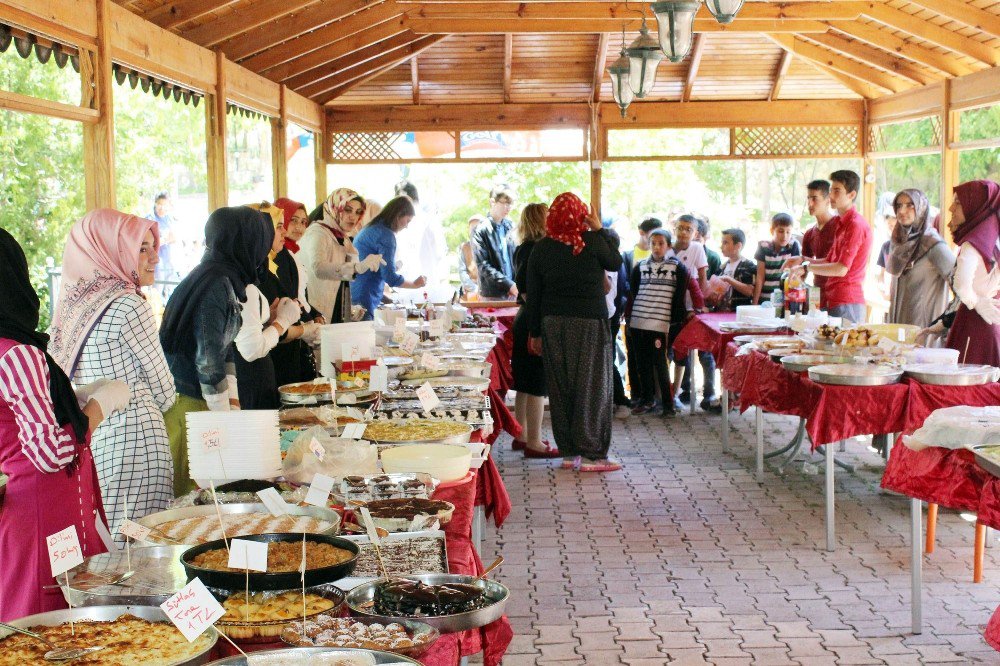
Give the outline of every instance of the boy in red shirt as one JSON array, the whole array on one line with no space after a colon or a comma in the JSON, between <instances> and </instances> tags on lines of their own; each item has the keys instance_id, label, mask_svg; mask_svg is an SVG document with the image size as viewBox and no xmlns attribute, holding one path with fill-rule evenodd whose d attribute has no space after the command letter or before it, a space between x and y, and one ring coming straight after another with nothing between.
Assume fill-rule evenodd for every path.
<instances>
[{"instance_id":1,"label":"boy in red shirt","mask_svg":"<svg viewBox=\"0 0 1000 666\"><path fill-rule=\"evenodd\" d=\"M863 291L863 284L872 242L871 225L857 212L854 203L860 189L860 176L851 170L840 170L831 174L830 203L838 214L827 223L835 225L833 244L826 256L811 262L807 260L801 264L801 268L808 267L815 275L827 278L823 290L826 309L831 316L842 318L853 323L864 323L866 316L866 304Z\"/></svg>"},{"instance_id":2,"label":"boy in red shirt","mask_svg":"<svg viewBox=\"0 0 1000 666\"><path fill-rule=\"evenodd\" d=\"M815 262L826 256L832 248L835 232L834 216L830 209L830 182L825 180L814 180L807 185L807 204L808 212L817 222L805 232L802 242L802 259L808 261ZM820 291L820 309L826 308L825 291L826 276L814 275L814 284Z\"/></svg>"}]
</instances>

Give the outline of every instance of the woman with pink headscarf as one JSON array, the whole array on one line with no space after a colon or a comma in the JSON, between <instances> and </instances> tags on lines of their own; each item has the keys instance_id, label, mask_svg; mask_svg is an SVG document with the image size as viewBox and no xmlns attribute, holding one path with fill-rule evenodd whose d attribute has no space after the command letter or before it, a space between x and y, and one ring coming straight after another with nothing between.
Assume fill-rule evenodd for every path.
<instances>
[{"instance_id":1,"label":"woman with pink headscarf","mask_svg":"<svg viewBox=\"0 0 1000 666\"><path fill-rule=\"evenodd\" d=\"M160 343L155 318L140 288L153 284L158 255L159 234L157 222L109 209L92 211L71 228L64 255L61 291L51 329L51 355L76 385L109 380L122 380L132 391L126 408L111 415L94 432L91 443L111 532L115 535L125 517L134 520L166 508L173 497L173 464L162 413L173 405L176 396L174 382Z\"/></svg>"}]
</instances>

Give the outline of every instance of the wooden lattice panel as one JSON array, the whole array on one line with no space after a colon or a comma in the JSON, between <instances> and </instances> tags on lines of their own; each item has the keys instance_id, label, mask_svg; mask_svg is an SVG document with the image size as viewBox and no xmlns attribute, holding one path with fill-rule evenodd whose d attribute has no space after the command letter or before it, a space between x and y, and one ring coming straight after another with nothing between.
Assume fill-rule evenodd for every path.
<instances>
[{"instance_id":1,"label":"wooden lattice panel","mask_svg":"<svg viewBox=\"0 0 1000 666\"><path fill-rule=\"evenodd\" d=\"M890 143L885 131L887 124L874 124L869 126L867 141L868 141L868 151L873 153L886 152L891 152L894 148ZM943 137L941 120L940 116L935 115L920 120L927 120L930 122L933 134L930 143L922 147L933 148L941 146Z\"/></svg>"},{"instance_id":2,"label":"wooden lattice panel","mask_svg":"<svg viewBox=\"0 0 1000 666\"><path fill-rule=\"evenodd\" d=\"M373 132L369 133L355 132L335 133L332 136L332 159L337 160L398 160L402 157L394 150L393 144L401 138L404 133L396 132Z\"/></svg>"},{"instance_id":3,"label":"wooden lattice panel","mask_svg":"<svg viewBox=\"0 0 1000 666\"><path fill-rule=\"evenodd\" d=\"M852 155L860 153L860 138L858 128L853 126L793 126L789 127L735 127L732 147L734 156L751 157L803 156L828 155Z\"/></svg>"}]
</instances>

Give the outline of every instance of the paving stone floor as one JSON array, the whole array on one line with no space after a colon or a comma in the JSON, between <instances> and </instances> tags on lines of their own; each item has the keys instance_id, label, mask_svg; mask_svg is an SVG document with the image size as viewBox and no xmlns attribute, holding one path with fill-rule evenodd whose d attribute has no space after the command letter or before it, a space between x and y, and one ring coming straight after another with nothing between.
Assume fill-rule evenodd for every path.
<instances>
[{"instance_id":1,"label":"paving stone floor","mask_svg":"<svg viewBox=\"0 0 1000 666\"><path fill-rule=\"evenodd\" d=\"M758 664L893 664L979 663L1000 664L1000 656L982 640L982 628L1000 602L1000 547L987 550L984 584L971 584L973 525L954 512L940 511L936 552L925 557L924 634L910 635L908 499L879 491L882 461L861 442L851 442L842 458L858 466L855 474L837 470L837 552L824 551L823 477L790 465L783 476L769 469L761 483L753 473L753 415L736 416L730 454L721 453L719 417L700 413L667 421L649 415L615 422L613 453L626 465L620 473L586 475L556 469L557 461L526 460L510 450L506 435L497 444L496 455L515 509L501 530L487 529L482 556L487 562L500 552L507 560L497 575L514 593L507 610L516 632L503 666L539 664ZM790 440L795 424L792 418L766 415L765 428L770 445Z\"/></svg>"}]
</instances>

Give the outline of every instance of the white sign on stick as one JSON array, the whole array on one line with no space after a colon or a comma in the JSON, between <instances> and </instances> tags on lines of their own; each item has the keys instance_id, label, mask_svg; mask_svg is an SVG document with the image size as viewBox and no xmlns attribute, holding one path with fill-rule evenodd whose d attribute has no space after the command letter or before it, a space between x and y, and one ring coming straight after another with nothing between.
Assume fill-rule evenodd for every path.
<instances>
[{"instance_id":1,"label":"white sign on stick","mask_svg":"<svg viewBox=\"0 0 1000 666\"><path fill-rule=\"evenodd\" d=\"M47 537L46 541L53 578L82 563L84 560L75 525L71 525L64 529Z\"/></svg>"},{"instance_id":2,"label":"white sign on stick","mask_svg":"<svg viewBox=\"0 0 1000 666\"><path fill-rule=\"evenodd\" d=\"M171 621L181 632L189 642L193 642L210 626L225 614L223 607L207 589L198 577L171 597L160 606Z\"/></svg>"},{"instance_id":3,"label":"white sign on stick","mask_svg":"<svg viewBox=\"0 0 1000 666\"><path fill-rule=\"evenodd\" d=\"M333 489L334 483L333 478L323 474L317 473L314 477L306 496L303 500L308 504L320 507L326 507L329 496Z\"/></svg>"},{"instance_id":4,"label":"white sign on stick","mask_svg":"<svg viewBox=\"0 0 1000 666\"><path fill-rule=\"evenodd\" d=\"M137 541L145 541L151 532L150 528L144 526L130 520L125 519L119 529L119 533L124 536L131 538Z\"/></svg>"},{"instance_id":5,"label":"white sign on stick","mask_svg":"<svg viewBox=\"0 0 1000 666\"><path fill-rule=\"evenodd\" d=\"M388 368L381 363L371 367L370 370L369 388L371 391L382 392L387 391L388 383Z\"/></svg>"},{"instance_id":6,"label":"white sign on stick","mask_svg":"<svg viewBox=\"0 0 1000 666\"><path fill-rule=\"evenodd\" d=\"M257 494L272 516L287 515L287 505L276 488L268 488L257 492Z\"/></svg>"},{"instance_id":7,"label":"white sign on stick","mask_svg":"<svg viewBox=\"0 0 1000 666\"><path fill-rule=\"evenodd\" d=\"M262 572L267 572L268 543L241 539L230 539L229 557L227 566L233 569L250 570Z\"/></svg>"},{"instance_id":8,"label":"white sign on stick","mask_svg":"<svg viewBox=\"0 0 1000 666\"><path fill-rule=\"evenodd\" d=\"M426 382L417 389L416 394L421 404L422 408L426 411L431 411L440 405L440 400L429 382Z\"/></svg>"}]
</instances>

